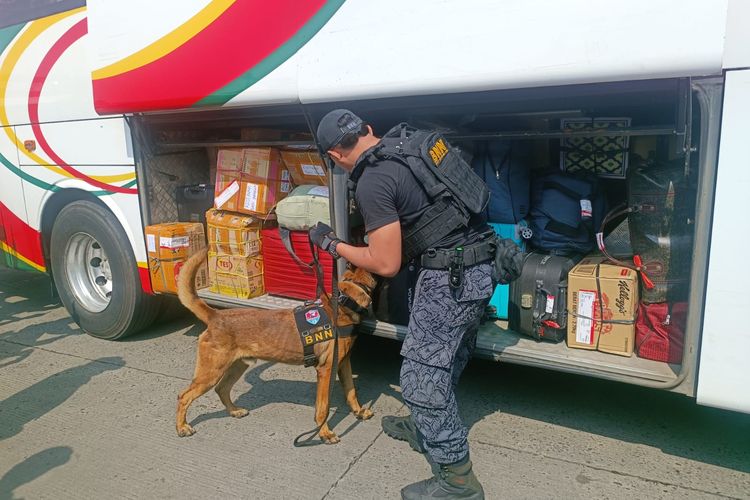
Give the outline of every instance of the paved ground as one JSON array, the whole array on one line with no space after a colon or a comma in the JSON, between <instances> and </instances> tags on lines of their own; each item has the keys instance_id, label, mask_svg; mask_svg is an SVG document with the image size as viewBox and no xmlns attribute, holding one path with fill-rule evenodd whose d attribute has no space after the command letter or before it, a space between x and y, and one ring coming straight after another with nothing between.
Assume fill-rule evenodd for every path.
<instances>
[{"instance_id":1,"label":"paved ground","mask_svg":"<svg viewBox=\"0 0 750 500\"><path fill-rule=\"evenodd\" d=\"M81 333L50 295L46 277L0 270L0 499L178 498L183 499L231 498L370 499L397 498L400 487L430 474L427 462L404 443L392 441L380 431L379 416L405 412L398 391L398 345L391 341L367 337L358 343L353 364L361 401L371 402L377 417L361 424L348 415L338 387L332 403L340 410L331 419L342 440L339 445L294 449L293 437L313 426L314 370L258 363L234 389L240 405L252 410L244 420L229 418L212 392L195 402L188 417L198 434L189 438L177 438L173 422L176 394L187 385L193 370L195 338L202 330L188 316L159 325L138 337L119 343L96 340ZM690 399L677 395L545 371L476 361L469 366L458 392L463 416L469 425L474 466L489 498L750 498L750 417L698 406Z\"/></svg>"}]
</instances>

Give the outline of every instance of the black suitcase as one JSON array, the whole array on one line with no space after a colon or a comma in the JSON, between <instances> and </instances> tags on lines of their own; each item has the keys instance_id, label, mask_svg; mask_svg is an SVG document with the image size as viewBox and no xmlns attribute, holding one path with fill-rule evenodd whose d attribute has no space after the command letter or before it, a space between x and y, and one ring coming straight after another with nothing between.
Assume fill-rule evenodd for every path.
<instances>
[{"instance_id":1,"label":"black suitcase","mask_svg":"<svg viewBox=\"0 0 750 500\"><path fill-rule=\"evenodd\" d=\"M581 258L580 256L557 256L538 253L530 253L525 256L522 275L510 284L509 316L509 326L511 330L541 340L559 342L565 339L567 330L567 274Z\"/></svg>"},{"instance_id":2,"label":"black suitcase","mask_svg":"<svg viewBox=\"0 0 750 500\"><path fill-rule=\"evenodd\" d=\"M416 286L420 270L419 266L412 261L401 269L397 275L388 280L382 280L378 290L373 308L376 318L381 321L406 326L408 324Z\"/></svg>"},{"instance_id":3,"label":"black suitcase","mask_svg":"<svg viewBox=\"0 0 750 500\"><path fill-rule=\"evenodd\" d=\"M214 203L214 190L213 186L205 184L188 185L178 186L175 193L178 211L178 221L183 222L206 222L205 215L206 211L213 207Z\"/></svg>"}]
</instances>

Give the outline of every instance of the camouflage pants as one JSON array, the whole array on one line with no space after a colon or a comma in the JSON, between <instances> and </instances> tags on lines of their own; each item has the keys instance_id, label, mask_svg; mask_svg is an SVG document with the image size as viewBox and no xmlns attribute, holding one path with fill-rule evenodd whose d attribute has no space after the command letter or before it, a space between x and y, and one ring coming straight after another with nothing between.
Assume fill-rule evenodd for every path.
<instances>
[{"instance_id":1,"label":"camouflage pants","mask_svg":"<svg viewBox=\"0 0 750 500\"><path fill-rule=\"evenodd\" d=\"M422 439L425 448L434 462L442 464L456 463L468 454L467 430L460 418L454 391L460 376L475 348L477 331L482 315L494 289L490 263L483 263L465 269L465 278L462 287L456 290L450 288L448 282L448 271L426 269L421 272L416 287L407 333L401 352L404 357L400 377L403 396Z\"/></svg>"}]
</instances>

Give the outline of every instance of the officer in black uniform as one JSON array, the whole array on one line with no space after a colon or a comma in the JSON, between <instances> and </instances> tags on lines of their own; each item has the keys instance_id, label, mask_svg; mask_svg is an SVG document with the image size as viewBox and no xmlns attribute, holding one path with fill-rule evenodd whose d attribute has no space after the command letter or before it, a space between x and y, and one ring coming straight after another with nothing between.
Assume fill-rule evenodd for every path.
<instances>
[{"instance_id":1,"label":"officer in black uniform","mask_svg":"<svg viewBox=\"0 0 750 500\"><path fill-rule=\"evenodd\" d=\"M478 325L495 287L493 255L504 251L506 280L516 277L522 256L516 245L493 247L497 242L490 228L481 220L472 220L469 224L450 230L419 259L422 267L416 287L406 336L400 353L404 357L400 377L403 398L412 413L408 417L383 417L383 429L391 437L408 441L415 450L426 453L433 467L434 477L402 488L402 498L484 498L483 490L472 470L467 439L468 432L459 416L454 390L460 376L475 348ZM385 154L383 141L374 135L371 127L349 110L335 109L323 117L317 129L318 142L335 163L350 172L350 179L356 180L355 201L363 216L369 245L358 248L341 241L327 224L318 223L309 233L315 244L335 257L343 257L354 265L385 277L394 277L402 266L402 256L408 249L402 248L402 237L417 223L433 203L409 167ZM449 263L455 263L457 254L463 260L456 268L449 269ZM458 268L461 275L450 274Z\"/></svg>"}]
</instances>

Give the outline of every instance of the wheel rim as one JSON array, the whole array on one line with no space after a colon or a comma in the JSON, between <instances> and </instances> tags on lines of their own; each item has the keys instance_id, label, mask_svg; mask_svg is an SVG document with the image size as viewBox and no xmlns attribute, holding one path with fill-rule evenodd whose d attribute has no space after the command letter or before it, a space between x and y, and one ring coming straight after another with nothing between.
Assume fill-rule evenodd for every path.
<instances>
[{"instance_id":1,"label":"wheel rim","mask_svg":"<svg viewBox=\"0 0 750 500\"><path fill-rule=\"evenodd\" d=\"M65 252L66 275L76 299L86 310L95 313L103 311L110 304L112 293L112 276L107 256L98 241L87 233L80 232L75 234L69 239Z\"/></svg>"}]
</instances>

